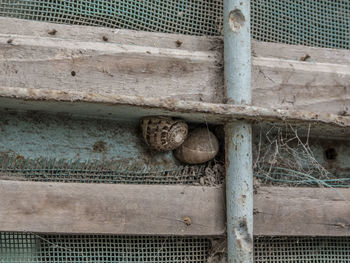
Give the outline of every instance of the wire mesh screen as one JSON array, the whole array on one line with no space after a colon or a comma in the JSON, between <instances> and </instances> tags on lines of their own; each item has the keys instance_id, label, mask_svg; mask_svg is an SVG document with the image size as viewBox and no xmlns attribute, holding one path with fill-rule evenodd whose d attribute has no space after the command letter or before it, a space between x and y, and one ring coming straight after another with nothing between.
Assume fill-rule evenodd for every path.
<instances>
[{"instance_id":1,"label":"wire mesh screen","mask_svg":"<svg viewBox=\"0 0 350 263\"><path fill-rule=\"evenodd\" d=\"M0 0L1 6L0 15L35 20L60 23L99 26L106 27L152 31L171 33L178 33L196 35L217 35L221 21L220 17L222 6L222 0L199 1L197 0L182 0L178 1L174 0L157 0L153 1L125 0L80 0L76 1L66 0Z\"/></svg>"},{"instance_id":2,"label":"wire mesh screen","mask_svg":"<svg viewBox=\"0 0 350 263\"><path fill-rule=\"evenodd\" d=\"M57 263L92 262L96 263L125 262L197 262L206 263L211 250L211 239L190 237L162 237L128 236L84 235L50 235L22 233L0 233L0 263ZM255 263L282 263L287 262L291 263L310 262L324 263L349 262L350 254L350 237L316 237L312 238L290 237L256 237L254 241L254 253Z\"/></svg>"},{"instance_id":3,"label":"wire mesh screen","mask_svg":"<svg viewBox=\"0 0 350 263\"><path fill-rule=\"evenodd\" d=\"M320 47L350 49L350 1L346 0L342 1L320 0L305 0L301 1L297 0L252 0L252 34L255 39L262 41L273 42L277 42L289 44L297 44Z\"/></svg>"},{"instance_id":4,"label":"wire mesh screen","mask_svg":"<svg viewBox=\"0 0 350 263\"><path fill-rule=\"evenodd\" d=\"M77 263L88 262L92 263L129 262L147 262L152 263L161 262L168 263L181 262L205 262L210 248L210 240L203 238L181 237L157 237L135 236L113 236L91 235L42 235L18 233L0 233L0 262L5 263L20 263L24 262L31 263Z\"/></svg>"},{"instance_id":5,"label":"wire mesh screen","mask_svg":"<svg viewBox=\"0 0 350 263\"><path fill-rule=\"evenodd\" d=\"M49 159L25 159L20 156L0 156L0 179L11 180L30 181L53 182L80 183L96 183L121 184L200 184L202 177L203 185L215 185L223 183L225 174L223 165L217 164L210 162L205 165L179 166L171 170L167 169L163 169L160 167L135 165L113 161L90 161L82 162L78 160L73 161Z\"/></svg>"},{"instance_id":6,"label":"wire mesh screen","mask_svg":"<svg viewBox=\"0 0 350 263\"><path fill-rule=\"evenodd\" d=\"M264 237L262 238L255 238L255 263L278 263L287 262L291 263L310 262L321 263L350 262L350 237L317 237L313 238L289 237L281 238L283 237Z\"/></svg>"},{"instance_id":7,"label":"wire mesh screen","mask_svg":"<svg viewBox=\"0 0 350 263\"><path fill-rule=\"evenodd\" d=\"M58 23L81 25L86 25L137 30L195 35L208 35L213 36L222 34L223 8L223 0L157 0L149 1L127 0L79 0L75 1L67 0L0 0L0 16L11 17ZM308 45L319 47L350 49L350 1L312 0L251 0L252 34L254 39L261 41Z\"/></svg>"}]
</instances>

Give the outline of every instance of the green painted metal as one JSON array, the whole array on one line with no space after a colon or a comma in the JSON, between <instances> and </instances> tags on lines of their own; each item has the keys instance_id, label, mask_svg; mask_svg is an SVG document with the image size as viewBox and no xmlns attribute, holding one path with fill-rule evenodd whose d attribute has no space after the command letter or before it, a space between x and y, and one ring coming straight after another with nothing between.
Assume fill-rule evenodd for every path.
<instances>
[{"instance_id":1,"label":"green painted metal","mask_svg":"<svg viewBox=\"0 0 350 263\"><path fill-rule=\"evenodd\" d=\"M196 35L221 35L223 27L223 0L181 0L177 1L169 0L140 1L136 0L105 1L101 0L79 0L75 1L67 0L54 1L40 0L0 0L0 16L20 18L47 22L96 26L127 29ZM346 0L331 1L327 0L305 0L301 1L273 0L251 0L252 37L257 40L262 41L304 45L321 47L350 49L350 2Z\"/></svg>"},{"instance_id":2,"label":"green painted metal","mask_svg":"<svg viewBox=\"0 0 350 263\"><path fill-rule=\"evenodd\" d=\"M252 159L252 127L248 122L240 121L236 122L229 122L225 124L225 155L226 177L226 195L227 239L228 262L253 263L253 182ZM250 0L224 0L224 67L226 92L228 103L242 105L251 103L251 46L250 23Z\"/></svg>"}]
</instances>

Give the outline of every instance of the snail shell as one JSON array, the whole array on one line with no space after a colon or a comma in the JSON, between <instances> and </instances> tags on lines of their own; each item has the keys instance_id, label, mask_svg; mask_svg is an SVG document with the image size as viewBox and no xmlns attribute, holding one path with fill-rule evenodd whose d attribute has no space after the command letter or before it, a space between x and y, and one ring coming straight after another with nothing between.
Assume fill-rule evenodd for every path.
<instances>
[{"instance_id":1,"label":"snail shell","mask_svg":"<svg viewBox=\"0 0 350 263\"><path fill-rule=\"evenodd\" d=\"M174 152L175 157L179 160L185 163L190 164L197 164L204 163L214 158L218 152L219 148L219 144L218 140L215 135L206 128L198 128L189 134L189 135L183 144L178 148Z\"/></svg>"},{"instance_id":2,"label":"snail shell","mask_svg":"<svg viewBox=\"0 0 350 263\"><path fill-rule=\"evenodd\" d=\"M166 151L173 150L180 146L183 143L187 136L188 131L188 127L186 123L182 120L165 117L144 117L141 121L142 130L144 139L146 143L149 147L158 151Z\"/></svg>"}]
</instances>

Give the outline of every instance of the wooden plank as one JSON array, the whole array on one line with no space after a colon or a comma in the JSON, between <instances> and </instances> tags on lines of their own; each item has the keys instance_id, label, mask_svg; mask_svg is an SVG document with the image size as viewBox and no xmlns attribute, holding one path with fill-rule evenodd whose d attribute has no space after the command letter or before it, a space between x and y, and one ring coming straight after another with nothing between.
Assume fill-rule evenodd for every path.
<instances>
[{"instance_id":1,"label":"wooden plank","mask_svg":"<svg viewBox=\"0 0 350 263\"><path fill-rule=\"evenodd\" d=\"M239 105L217 104L192 101L187 101L156 98L147 98L132 96L105 95L77 92L65 92L53 90L46 90L22 88L0 88L0 108L7 109L16 110L44 111L52 113L66 113L74 115L78 117L88 117L124 120L136 122L139 122L141 117L145 116L156 115L171 116L181 118L188 122L198 122L214 124L223 124L228 121L239 120L247 120L257 122L271 122L275 125L285 126L287 121L290 125L298 125L298 134L303 135L321 136L345 140L350 140L350 118L331 114L321 114L309 112L303 112L256 107L247 105Z\"/></svg>"},{"instance_id":2,"label":"wooden plank","mask_svg":"<svg viewBox=\"0 0 350 263\"><path fill-rule=\"evenodd\" d=\"M254 200L254 209L255 213L254 220L254 235L281 236L350 236L350 208L349 204L350 200L350 189L314 188L298 188L276 187L259 187Z\"/></svg>"},{"instance_id":3,"label":"wooden plank","mask_svg":"<svg viewBox=\"0 0 350 263\"><path fill-rule=\"evenodd\" d=\"M1 27L0 32L0 87L21 87L37 89L49 89L63 91L71 90L89 93L97 93L107 96L111 94L131 95L147 97L157 97L216 102L223 101L223 88L218 91L213 87L223 86L220 66L221 54L214 50L209 51L217 42L217 38L212 41L205 38L174 35L148 33L77 26L57 25L45 23L24 21L27 25L23 28L23 21L14 19L0 18ZM175 46L180 37L183 44L179 47ZM53 28L58 32L54 35L48 34ZM103 42L103 36L109 39Z\"/></svg>"},{"instance_id":4,"label":"wooden plank","mask_svg":"<svg viewBox=\"0 0 350 263\"><path fill-rule=\"evenodd\" d=\"M24 231L44 233L86 233L119 234L157 235L181 235L216 236L225 234L224 188L176 185L123 185L56 183L0 180L0 196L2 204L0 208L0 231ZM350 194L350 189L311 188L259 187L254 198L254 235L275 236L350 236L349 206ZM185 216L191 218L191 224L187 226L184 220Z\"/></svg>"},{"instance_id":5,"label":"wooden plank","mask_svg":"<svg viewBox=\"0 0 350 263\"><path fill-rule=\"evenodd\" d=\"M224 93L222 63L222 42L220 38L190 36L108 29L92 27L61 25L7 18L0 18L0 23L4 25L0 28L0 86L5 88L12 87L59 90L64 92L73 90L88 93L97 93L107 96L114 94L202 101L216 103L224 102ZM252 53L253 57L252 88L253 105L269 108L278 108L348 115L350 100L350 90L348 84L350 80L350 50L337 50L269 43L253 42ZM176 46L177 39L182 41L181 47ZM55 35L49 34L53 29L57 31ZM73 70L76 76L70 75Z\"/></svg>"},{"instance_id":6,"label":"wooden plank","mask_svg":"<svg viewBox=\"0 0 350 263\"><path fill-rule=\"evenodd\" d=\"M350 118L331 114L321 114L310 112L302 112L258 107L246 105L238 105L218 104L190 101L174 100L170 99L166 100L158 98L146 98L134 96L126 96L112 95L106 96L92 93L72 92L63 92L55 90L42 90L23 88L0 88L0 106L8 109L41 110L51 112L60 112L75 113L83 115L91 115L96 117L121 118L138 121L142 116L157 115L172 116L186 119L191 122L206 122L215 124L222 123L233 120L248 120L255 121L274 122L284 125L286 121L292 124L304 125L308 126L314 124L315 128L323 128L322 134L327 131L327 127L335 131L340 128L340 134L348 135L350 124Z\"/></svg>"},{"instance_id":7,"label":"wooden plank","mask_svg":"<svg viewBox=\"0 0 350 263\"><path fill-rule=\"evenodd\" d=\"M271 43L253 42L253 63L252 81L253 93L253 105L266 107L268 106L277 108L310 111L320 113L330 113L350 116L350 90L349 86L350 76L350 50L340 50L288 45Z\"/></svg>"},{"instance_id":8,"label":"wooden plank","mask_svg":"<svg viewBox=\"0 0 350 263\"><path fill-rule=\"evenodd\" d=\"M225 234L225 214L223 190L219 187L202 187L178 185L174 186L162 185L122 185L100 184L44 183L39 182L7 181L1 180L0 185L0 231L20 231L46 233L86 233L148 235L182 235L215 236Z\"/></svg>"}]
</instances>

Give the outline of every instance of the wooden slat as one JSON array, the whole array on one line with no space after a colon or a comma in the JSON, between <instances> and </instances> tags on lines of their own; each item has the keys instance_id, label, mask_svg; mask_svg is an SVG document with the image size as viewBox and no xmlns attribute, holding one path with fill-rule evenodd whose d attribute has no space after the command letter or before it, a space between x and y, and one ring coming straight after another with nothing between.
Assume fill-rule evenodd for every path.
<instances>
[{"instance_id":1,"label":"wooden slat","mask_svg":"<svg viewBox=\"0 0 350 263\"><path fill-rule=\"evenodd\" d=\"M58 90L64 92L72 91L97 94L108 96L112 94L148 97L171 98L218 103L224 102L224 93L222 63L222 39L213 37L202 37L108 29L92 27L60 25L7 18L0 18L0 88L21 88ZM269 108L279 108L345 115L349 115L350 91L348 84L350 80L350 50L337 50L280 44L253 42L252 51L252 93L253 105ZM176 44L177 39L184 43L178 48ZM53 28L58 32L54 35L48 34ZM104 35L109 41L103 41ZM77 75L70 75L73 70Z\"/></svg>"},{"instance_id":2,"label":"wooden slat","mask_svg":"<svg viewBox=\"0 0 350 263\"><path fill-rule=\"evenodd\" d=\"M98 93L102 95L131 95L147 97L157 97L216 102L223 101L223 89L218 93L214 86L222 87L221 65L220 67L221 54L214 50L210 50L218 40L210 40L206 38L130 31L106 29L91 27L61 25L4 18L0 18L0 81L0 87L19 87L65 91L73 90L88 93ZM180 37L183 43L180 48L176 46L176 42ZM54 36L47 33L54 28L58 31ZM109 39L103 42L103 36ZM12 42L8 44L10 38Z\"/></svg>"},{"instance_id":3,"label":"wooden slat","mask_svg":"<svg viewBox=\"0 0 350 263\"><path fill-rule=\"evenodd\" d=\"M350 80L350 50L340 50L280 44L259 42L254 42L253 47L252 88L253 104L258 106L310 111L320 113L330 113L350 116L350 90L348 84Z\"/></svg>"},{"instance_id":4,"label":"wooden slat","mask_svg":"<svg viewBox=\"0 0 350 263\"><path fill-rule=\"evenodd\" d=\"M139 123L141 117L146 116L158 115L182 118L188 122L200 122L214 124L222 124L228 121L241 120L271 122L284 128L287 122L292 125L298 125L298 134L306 136L319 136L330 138L346 140L350 140L350 117L341 116L330 114L324 114L309 112L302 112L287 110L282 110L244 105L214 104L201 102L154 98L146 98L134 96L126 96L112 95L106 96L98 94L78 92L65 92L53 90L46 90L22 88L4 88L0 87L0 109L40 111L44 111L52 113L65 113L87 117L102 118L135 121Z\"/></svg>"},{"instance_id":5,"label":"wooden slat","mask_svg":"<svg viewBox=\"0 0 350 263\"><path fill-rule=\"evenodd\" d=\"M153 235L206 235L213 236L222 235L225 230L225 222L224 197L222 188L185 186L181 185L174 186L156 185L120 185L55 183L4 181L0 182L0 231L18 231L64 233L85 233ZM189 217L192 222L189 226L184 221L184 217Z\"/></svg>"},{"instance_id":6,"label":"wooden slat","mask_svg":"<svg viewBox=\"0 0 350 263\"><path fill-rule=\"evenodd\" d=\"M255 213L254 220L254 235L280 236L350 236L350 189L314 188L298 188L276 187L262 187L257 189L258 193L254 199L254 209Z\"/></svg>"},{"instance_id":7,"label":"wooden slat","mask_svg":"<svg viewBox=\"0 0 350 263\"><path fill-rule=\"evenodd\" d=\"M20 181L2 181L0 183L0 231L22 231L52 233L87 233L120 234L157 235L181 235L216 236L225 234L225 220L224 189L220 187L145 185L114 185L92 184L51 183ZM310 188L259 187L254 198L254 235L277 236L350 236L350 205L350 189ZM192 224L187 226L184 221L185 216L191 218Z\"/></svg>"}]
</instances>

